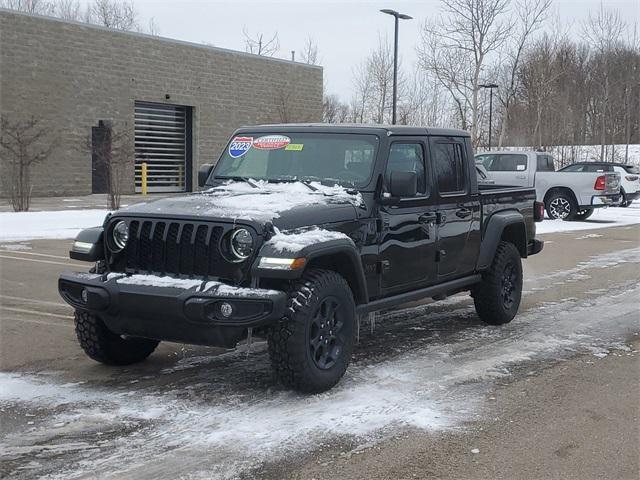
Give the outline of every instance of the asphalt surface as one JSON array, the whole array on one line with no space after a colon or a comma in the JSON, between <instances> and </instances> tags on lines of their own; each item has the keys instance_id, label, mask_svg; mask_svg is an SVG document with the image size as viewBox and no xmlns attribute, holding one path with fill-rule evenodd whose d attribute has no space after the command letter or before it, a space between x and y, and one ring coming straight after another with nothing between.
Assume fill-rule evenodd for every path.
<instances>
[{"instance_id":1,"label":"asphalt surface","mask_svg":"<svg viewBox=\"0 0 640 480\"><path fill-rule=\"evenodd\" d=\"M86 358L75 341L70 308L61 302L55 289L58 273L86 267L66 257L69 241L40 240L0 247L0 371L0 473L15 478L175 478L340 478L638 478L638 349L640 277L640 225L546 235L544 252L525 261L525 293L519 316L510 325L497 329L480 324L466 296L381 315L373 332L366 326L347 376L335 391L308 399L279 389L270 374L263 342L235 353L213 348L163 344L144 364L124 369L107 368Z\"/></svg>"}]
</instances>

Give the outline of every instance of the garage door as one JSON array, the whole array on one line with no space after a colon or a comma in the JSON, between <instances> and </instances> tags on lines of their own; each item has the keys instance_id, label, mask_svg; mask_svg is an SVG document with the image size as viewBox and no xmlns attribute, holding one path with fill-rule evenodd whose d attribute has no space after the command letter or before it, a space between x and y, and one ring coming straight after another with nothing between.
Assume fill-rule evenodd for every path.
<instances>
[{"instance_id":1,"label":"garage door","mask_svg":"<svg viewBox=\"0 0 640 480\"><path fill-rule=\"evenodd\" d=\"M187 190L188 184L187 178L190 174L190 161L187 140L190 136L190 122L188 118L189 107L142 102L135 102L135 178L136 192L141 192L142 163L147 162L147 184L149 192L182 192Z\"/></svg>"}]
</instances>

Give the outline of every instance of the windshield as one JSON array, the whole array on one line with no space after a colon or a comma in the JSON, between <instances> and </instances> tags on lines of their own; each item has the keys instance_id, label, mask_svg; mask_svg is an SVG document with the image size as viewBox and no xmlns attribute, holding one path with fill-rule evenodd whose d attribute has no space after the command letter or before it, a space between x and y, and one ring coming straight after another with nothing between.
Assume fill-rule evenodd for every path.
<instances>
[{"instance_id":1,"label":"windshield","mask_svg":"<svg viewBox=\"0 0 640 480\"><path fill-rule=\"evenodd\" d=\"M213 174L214 179L236 178L275 181L316 181L327 184L338 184L358 187L366 185L370 179L378 144L378 138L374 135L315 133L259 134L245 133L232 138L215 168Z\"/></svg>"}]
</instances>

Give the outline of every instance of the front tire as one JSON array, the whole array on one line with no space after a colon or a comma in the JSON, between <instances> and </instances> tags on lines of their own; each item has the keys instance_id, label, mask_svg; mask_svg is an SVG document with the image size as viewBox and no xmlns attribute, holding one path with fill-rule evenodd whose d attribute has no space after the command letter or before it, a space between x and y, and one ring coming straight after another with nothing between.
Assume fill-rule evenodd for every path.
<instances>
[{"instance_id":1,"label":"front tire","mask_svg":"<svg viewBox=\"0 0 640 480\"><path fill-rule=\"evenodd\" d=\"M500 241L492 263L489 269L483 273L481 283L476 286L472 293L476 311L482 321L492 325L500 325L508 323L514 318L518 311L521 300L523 279L521 259L518 249L510 242Z\"/></svg>"},{"instance_id":2,"label":"front tire","mask_svg":"<svg viewBox=\"0 0 640 480\"><path fill-rule=\"evenodd\" d=\"M268 348L272 366L279 381L286 386L307 393L319 393L330 389L339 382L349 365L353 348L356 317L355 304L351 290L345 279L337 273L329 270L310 269L290 288L286 316L276 325L271 328L268 334Z\"/></svg>"},{"instance_id":3,"label":"front tire","mask_svg":"<svg viewBox=\"0 0 640 480\"><path fill-rule=\"evenodd\" d=\"M88 356L98 362L109 365L127 365L140 362L147 358L155 349L159 343L159 341L141 338L124 338L110 331L100 318L86 311L75 310L75 331L81 347Z\"/></svg>"},{"instance_id":4,"label":"front tire","mask_svg":"<svg viewBox=\"0 0 640 480\"><path fill-rule=\"evenodd\" d=\"M551 195L546 202L546 208L548 216L552 219L572 220L576 214L578 209L574 199L568 194L562 191L558 191Z\"/></svg>"}]
</instances>

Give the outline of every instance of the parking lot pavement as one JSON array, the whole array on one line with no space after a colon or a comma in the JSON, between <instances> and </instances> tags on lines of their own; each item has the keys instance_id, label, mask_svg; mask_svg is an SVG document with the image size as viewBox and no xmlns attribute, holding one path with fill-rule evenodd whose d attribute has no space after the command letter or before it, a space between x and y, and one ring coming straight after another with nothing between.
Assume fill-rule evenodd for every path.
<instances>
[{"instance_id":1,"label":"parking lot pavement","mask_svg":"<svg viewBox=\"0 0 640 480\"><path fill-rule=\"evenodd\" d=\"M194 478L231 478L239 475L307 478L303 466L317 457L324 463L334 461L322 451L355 460L356 454L371 440L383 450L394 451L384 436L402 426L435 432L436 449L446 458L449 431L485 416L484 400L498 381L517 381L530 370L539 371L579 352L588 352L596 360L614 347L626 352L626 340L640 331L637 300L640 262L640 225L596 230L544 235L545 251L525 261L525 292L520 314L511 324L500 329L480 325L467 296L457 296L438 303L383 314L373 334L363 335L345 380L333 391L309 399L284 391L272 383L264 343L255 344L252 353L227 353L221 349L164 344L145 363L124 369L108 368L88 360L76 345L70 309L59 299L55 285L60 271L87 267L66 257L70 241L40 240L0 246L0 383L0 474L20 478L61 475L65 478L100 475L152 478L187 476ZM380 469L377 478L394 478L392 471ZM550 421L567 410L549 408ZM594 444L561 450L583 453ZM597 402L592 402L595 415L612 416L611 412L599 412ZM554 402L554 390L539 401ZM627 397L620 399L628 407L637 401ZM520 454L508 443L504 453Z\"/></svg>"}]
</instances>

